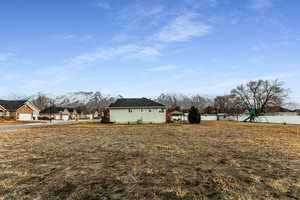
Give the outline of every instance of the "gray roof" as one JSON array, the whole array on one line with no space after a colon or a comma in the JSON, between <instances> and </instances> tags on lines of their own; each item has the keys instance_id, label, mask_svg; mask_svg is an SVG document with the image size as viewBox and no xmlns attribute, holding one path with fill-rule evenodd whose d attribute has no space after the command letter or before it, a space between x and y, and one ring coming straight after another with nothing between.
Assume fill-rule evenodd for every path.
<instances>
[{"instance_id":1,"label":"gray roof","mask_svg":"<svg viewBox=\"0 0 300 200\"><path fill-rule=\"evenodd\" d=\"M1 106L6 109L6 110L11 112L15 111L24 105L26 105L24 104L28 101L26 100L0 100L0 106Z\"/></svg>"},{"instance_id":2,"label":"gray roof","mask_svg":"<svg viewBox=\"0 0 300 200\"><path fill-rule=\"evenodd\" d=\"M119 98L115 103L111 103L109 106L109 108L122 108L140 107L165 107L165 105L159 103L149 99L145 98Z\"/></svg>"}]
</instances>

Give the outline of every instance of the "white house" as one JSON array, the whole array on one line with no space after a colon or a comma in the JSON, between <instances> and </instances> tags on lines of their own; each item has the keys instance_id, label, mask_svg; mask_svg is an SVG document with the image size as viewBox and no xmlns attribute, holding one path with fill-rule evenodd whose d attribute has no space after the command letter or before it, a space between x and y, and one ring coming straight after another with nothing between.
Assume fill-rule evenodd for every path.
<instances>
[{"instance_id":1,"label":"white house","mask_svg":"<svg viewBox=\"0 0 300 200\"><path fill-rule=\"evenodd\" d=\"M110 121L116 123L165 123L166 121L166 110L165 106L161 104L146 98L120 98L122 99L118 99L115 103L110 104L109 108L110 114Z\"/></svg>"},{"instance_id":2,"label":"white house","mask_svg":"<svg viewBox=\"0 0 300 200\"><path fill-rule=\"evenodd\" d=\"M171 121L176 122L184 121L188 121L188 113L186 113L178 111L175 110L175 111L168 113L168 117L169 116Z\"/></svg>"}]
</instances>

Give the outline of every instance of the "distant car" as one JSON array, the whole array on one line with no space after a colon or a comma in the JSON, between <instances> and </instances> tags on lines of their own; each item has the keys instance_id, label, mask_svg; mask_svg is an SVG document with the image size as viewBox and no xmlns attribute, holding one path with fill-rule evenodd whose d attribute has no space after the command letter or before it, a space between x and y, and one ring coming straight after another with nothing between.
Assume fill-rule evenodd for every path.
<instances>
[{"instance_id":1,"label":"distant car","mask_svg":"<svg viewBox=\"0 0 300 200\"><path fill-rule=\"evenodd\" d=\"M51 118L49 117L43 116L45 117L39 117L39 120L51 120ZM53 118L52 119L53 121Z\"/></svg>"}]
</instances>

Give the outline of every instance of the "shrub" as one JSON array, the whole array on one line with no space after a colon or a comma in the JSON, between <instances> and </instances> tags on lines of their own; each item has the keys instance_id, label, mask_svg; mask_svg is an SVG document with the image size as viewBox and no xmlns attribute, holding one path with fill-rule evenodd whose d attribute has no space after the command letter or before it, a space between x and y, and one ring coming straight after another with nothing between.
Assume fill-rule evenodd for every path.
<instances>
[{"instance_id":1,"label":"shrub","mask_svg":"<svg viewBox=\"0 0 300 200\"><path fill-rule=\"evenodd\" d=\"M101 119L101 123L110 123L110 121L109 117L104 115Z\"/></svg>"},{"instance_id":2,"label":"shrub","mask_svg":"<svg viewBox=\"0 0 300 200\"><path fill-rule=\"evenodd\" d=\"M189 123L193 124L200 123L201 121L201 116L199 110L195 107L193 105L189 111L188 118Z\"/></svg>"}]
</instances>

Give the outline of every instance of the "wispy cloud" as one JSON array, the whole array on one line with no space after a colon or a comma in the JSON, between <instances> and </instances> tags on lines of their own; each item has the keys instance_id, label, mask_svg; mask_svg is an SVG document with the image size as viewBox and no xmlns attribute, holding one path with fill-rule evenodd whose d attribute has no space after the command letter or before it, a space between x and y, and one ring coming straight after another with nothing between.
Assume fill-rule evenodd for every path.
<instances>
[{"instance_id":1,"label":"wispy cloud","mask_svg":"<svg viewBox=\"0 0 300 200\"><path fill-rule=\"evenodd\" d=\"M204 6L213 7L218 5L218 0L183 0L183 2L189 5L196 6Z\"/></svg>"},{"instance_id":2,"label":"wispy cloud","mask_svg":"<svg viewBox=\"0 0 300 200\"><path fill-rule=\"evenodd\" d=\"M273 6L273 0L250 0L251 6L253 9L258 10L269 8Z\"/></svg>"},{"instance_id":3,"label":"wispy cloud","mask_svg":"<svg viewBox=\"0 0 300 200\"><path fill-rule=\"evenodd\" d=\"M8 74L4 74L6 75L2 75L0 78L1 81L11 81L16 79L16 76L14 75Z\"/></svg>"},{"instance_id":4,"label":"wispy cloud","mask_svg":"<svg viewBox=\"0 0 300 200\"><path fill-rule=\"evenodd\" d=\"M73 34L61 34L59 35L54 35L53 38L57 39L68 40L73 41L82 42L90 40L94 38L94 36L90 34L81 35Z\"/></svg>"},{"instance_id":5,"label":"wispy cloud","mask_svg":"<svg viewBox=\"0 0 300 200\"><path fill-rule=\"evenodd\" d=\"M212 79L214 82L210 84L208 80L207 86L203 87L193 88L183 91L186 92L192 92L190 93L199 92L204 92L206 93L212 91L219 92L231 91L229 90L241 84L245 84L252 80L257 80L261 79L264 80L268 80L283 79L292 77L294 75L291 73L276 73L278 74L273 74L262 76L256 76L245 78L238 78L226 79L216 78Z\"/></svg>"},{"instance_id":6,"label":"wispy cloud","mask_svg":"<svg viewBox=\"0 0 300 200\"><path fill-rule=\"evenodd\" d=\"M199 16L199 15L194 13L192 14L187 14L176 17L176 19L171 22L166 26L161 29L156 35L155 33L155 39L162 42L172 42L187 41L195 37L200 37L206 35L211 32L212 28L211 26L205 24L200 22L197 20Z\"/></svg>"},{"instance_id":7,"label":"wispy cloud","mask_svg":"<svg viewBox=\"0 0 300 200\"><path fill-rule=\"evenodd\" d=\"M29 80L23 81L24 85L22 86L25 88L35 89L39 88L43 88L47 83L48 82L44 80L40 80L34 79L33 80Z\"/></svg>"},{"instance_id":8,"label":"wispy cloud","mask_svg":"<svg viewBox=\"0 0 300 200\"><path fill-rule=\"evenodd\" d=\"M107 10L111 9L111 4L110 6L109 2L101 0L102 1L98 1L96 4L96 6L101 8Z\"/></svg>"},{"instance_id":9,"label":"wispy cloud","mask_svg":"<svg viewBox=\"0 0 300 200\"><path fill-rule=\"evenodd\" d=\"M164 6L161 4L153 4L152 2L148 1L134 1L134 3L129 5L121 10L119 11L121 12L117 13L117 19L124 21L129 21L127 20L134 21L141 21L148 17L155 17L161 14L166 14L167 11L166 11Z\"/></svg>"},{"instance_id":10,"label":"wispy cloud","mask_svg":"<svg viewBox=\"0 0 300 200\"><path fill-rule=\"evenodd\" d=\"M39 76L43 76L46 75L44 76L55 74L62 74L67 72L65 71L70 69L69 68L68 66L53 66L51 67L45 67L37 69L34 73Z\"/></svg>"},{"instance_id":11,"label":"wispy cloud","mask_svg":"<svg viewBox=\"0 0 300 200\"><path fill-rule=\"evenodd\" d=\"M48 79L39 79L23 80L23 88L32 89L42 89L46 87L54 87L68 80L70 80L69 79L68 75L64 74L62 75L61 75L53 77L54 78L50 80Z\"/></svg>"},{"instance_id":12,"label":"wispy cloud","mask_svg":"<svg viewBox=\"0 0 300 200\"><path fill-rule=\"evenodd\" d=\"M0 53L0 62L4 62L7 61L8 57L11 56L11 53Z\"/></svg>"},{"instance_id":13,"label":"wispy cloud","mask_svg":"<svg viewBox=\"0 0 300 200\"><path fill-rule=\"evenodd\" d=\"M82 64L91 63L100 60L107 60L115 58L123 60L134 59L144 59L150 57L157 56L161 55L160 50L162 48L164 48L160 45L154 46L149 46L129 45L123 45L123 46L101 49L95 52L91 53L83 54L70 59L69 63L72 64Z\"/></svg>"},{"instance_id":14,"label":"wispy cloud","mask_svg":"<svg viewBox=\"0 0 300 200\"><path fill-rule=\"evenodd\" d=\"M294 76L296 76L294 75L298 73L294 73L282 72L284 73L273 74L259 77L256 79L271 80L280 79L289 78Z\"/></svg>"},{"instance_id":15,"label":"wispy cloud","mask_svg":"<svg viewBox=\"0 0 300 200\"><path fill-rule=\"evenodd\" d=\"M155 72L170 71L180 68L178 66L172 65L167 65L165 66L154 67L147 70L148 71Z\"/></svg>"},{"instance_id":16,"label":"wispy cloud","mask_svg":"<svg viewBox=\"0 0 300 200\"><path fill-rule=\"evenodd\" d=\"M132 1L123 8L115 13L114 12L115 21L121 27L119 32L113 37L113 41L119 42L124 41L131 39L144 39L146 34L158 29L162 20L167 16L169 16L171 11L170 10L166 10L164 5L160 3L161 4L156 4L152 1ZM145 35L141 34L141 33L145 32Z\"/></svg>"},{"instance_id":17,"label":"wispy cloud","mask_svg":"<svg viewBox=\"0 0 300 200\"><path fill-rule=\"evenodd\" d=\"M255 44L251 46L251 50L254 51L260 51L268 49L270 47L265 43L261 43L263 42L256 44Z\"/></svg>"}]
</instances>

